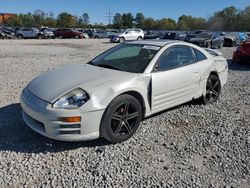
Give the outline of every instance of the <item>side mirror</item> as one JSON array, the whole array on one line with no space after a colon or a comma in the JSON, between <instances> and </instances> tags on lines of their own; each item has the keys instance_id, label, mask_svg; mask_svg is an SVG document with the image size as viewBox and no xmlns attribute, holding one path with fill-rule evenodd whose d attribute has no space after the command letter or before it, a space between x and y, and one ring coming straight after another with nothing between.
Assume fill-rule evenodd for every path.
<instances>
[{"instance_id":1,"label":"side mirror","mask_svg":"<svg viewBox=\"0 0 250 188\"><path fill-rule=\"evenodd\" d=\"M158 60L154 66L153 71L154 72L160 71L159 70L159 66L160 68L159 63L159 62Z\"/></svg>"}]
</instances>

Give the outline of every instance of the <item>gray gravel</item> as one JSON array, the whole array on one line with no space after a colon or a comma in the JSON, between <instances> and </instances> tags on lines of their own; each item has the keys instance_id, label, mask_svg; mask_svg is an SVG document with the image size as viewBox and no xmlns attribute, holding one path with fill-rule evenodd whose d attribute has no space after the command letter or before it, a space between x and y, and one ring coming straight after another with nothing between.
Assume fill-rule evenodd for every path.
<instances>
[{"instance_id":1,"label":"gray gravel","mask_svg":"<svg viewBox=\"0 0 250 188\"><path fill-rule=\"evenodd\" d=\"M0 187L250 187L250 76L250 67L229 64L229 76L227 85L223 89L222 94L218 102L208 106L190 103L165 111L143 121L136 135L126 142L114 145L108 143L102 139L88 142L70 143L60 142L45 138L26 127L21 117L21 109L18 101L21 90L31 80L38 75L50 69L54 69L66 64L81 63L88 61L104 50L114 46L105 40L91 40L6 40L0 41L0 157ZM223 53L226 58L230 59L234 48L224 48Z\"/></svg>"}]
</instances>

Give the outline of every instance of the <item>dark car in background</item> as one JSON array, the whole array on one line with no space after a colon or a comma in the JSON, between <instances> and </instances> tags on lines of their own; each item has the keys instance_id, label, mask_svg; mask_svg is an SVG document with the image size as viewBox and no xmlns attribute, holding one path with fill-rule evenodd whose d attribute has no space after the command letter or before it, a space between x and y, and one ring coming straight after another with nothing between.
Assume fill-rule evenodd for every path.
<instances>
[{"instance_id":1,"label":"dark car in background","mask_svg":"<svg viewBox=\"0 0 250 188\"><path fill-rule=\"evenodd\" d=\"M164 33L159 31L147 31L145 35L144 34L144 38L145 40L150 39L156 39L162 36Z\"/></svg>"},{"instance_id":2,"label":"dark car in background","mask_svg":"<svg viewBox=\"0 0 250 188\"><path fill-rule=\"evenodd\" d=\"M178 40L185 41L187 34L187 32L183 31L179 31L181 32L177 32L175 38L175 40Z\"/></svg>"},{"instance_id":3,"label":"dark car in background","mask_svg":"<svg viewBox=\"0 0 250 188\"><path fill-rule=\"evenodd\" d=\"M193 38L197 37L197 35L193 33L188 33L185 38L184 41L189 42L189 40L191 40Z\"/></svg>"},{"instance_id":4,"label":"dark car in background","mask_svg":"<svg viewBox=\"0 0 250 188\"><path fill-rule=\"evenodd\" d=\"M0 39L14 39L15 38L15 34L14 30L9 29L4 27L3 27L1 28L0 29Z\"/></svg>"},{"instance_id":5,"label":"dark car in background","mask_svg":"<svg viewBox=\"0 0 250 188\"><path fill-rule=\"evenodd\" d=\"M197 33L196 37L191 38L188 42L195 44L201 47L212 48L222 48L223 46L223 37L219 34L221 33L215 32L202 32L198 34Z\"/></svg>"},{"instance_id":6,"label":"dark car in background","mask_svg":"<svg viewBox=\"0 0 250 188\"><path fill-rule=\"evenodd\" d=\"M242 42L236 49L233 55L232 61L236 63L245 64L249 64L250 66L250 42Z\"/></svg>"},{"instance_id":7,"label":"dark car in background","mask_svg":"<svg viewBox=\"0 0 250 188\"><path fill-rule=\"evenodd\" d=\"M56 37L61 39L66 38L74 38L78 39L83 38L83 36L82 32L76 31L78 30L70 29L58 29L54 32L55 36Z\"/></svg>"},{"instance_id":8,"label":"dark car in background","mask_svg":"<svg viewBox=\"0 0 250 188\"><path fill-rule=\"evenodd\" d=\"M159 39L168 40L174 40L176 36L176 32L166 32L165 34L160 37L159 38Z\"/></svg>"}]
</instances>

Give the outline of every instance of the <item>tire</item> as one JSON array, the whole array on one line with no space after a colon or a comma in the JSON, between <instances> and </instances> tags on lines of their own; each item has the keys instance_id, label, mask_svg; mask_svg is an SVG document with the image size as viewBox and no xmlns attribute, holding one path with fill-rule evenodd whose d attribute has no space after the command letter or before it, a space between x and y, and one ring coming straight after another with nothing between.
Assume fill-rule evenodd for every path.
<instances>
[{"instance_id":1,"label":"tire","mask_svg":"<svg viewBox=\"0 0 250 188\"><path fill-rule=\"evenodd\" d=\"M39 34L37 38L40 39L44 38L43 37L43 36Z\"/></svg>"},{"instance_id":2,"label":"tire","mask_svg":"<svg viewBox=\"0 0 250 188\"><path fill-rule=\"evenodd\" d=\"M77 35L75 35L75 39L79 39L79 36Z\"/></svg>"},{"instance_id":3,"label":"tire","mask_svg":"<svg viewBox=\"0 0 250 188\"><path fill-rule=\"evenodd\" d=\"M63 39L63 36L61 35L58 36L59 39Z\"/></svg>"},{"instance_id":4,"label":"tire","mask_svg":"<svg viewBox=\"0 0 250 188\"><path fill-rule=\"evenodd\" d=\"M207 80L206 87L206 91L205 95L204 95L199 99L201 99L201 103L206 104L210 104L216 102L218 100L221 90L221 84L219 79L218 76L211 74L210 74Z\"/></svg>"},{"instance_id":5,"label":"tire","mask_svg":"<svg viewBox=\"0 0 250 188\"><path fill-rule=\"evenodd\" d=\"M223 47L223 42L217 47L220 49L224 48Z\"/></svg>"},{"instance_id":6,"label":"tire","mask_svg":"<svg viewBox=\"0 0 250 188\"><path fill-rule=\"evenodd\" d=\"M206 47L207 48L212 48L212 46L211 42L207 42Z\"/></svg>"},{"instance_id":7,"label":"tire","mask_svg":"<svg viewBox=\"0 0 250 188\"><path fill-rule=\"evenodd\" d=\"M136 39L138 40L142 40L142 37L140 36Z\"/></svg>"},{"instance_id":8,"label":"tire","mask_svg":"<svg viewBox=\"0 0 250 188\"><path fill-rule=\"evenodd\" d=\"M23 35L20 34L16 37L19 39L23 39L24 38Z\"/></svg>"},{"instance_id":9,"label":"tire","mask_svg":"<svg viewBox=\"0 0 250 188\"><path fill-rule=\"evenodd\" d=\"M125 94L117 97L109 104L105 111L101 121L100 129L100 133L102 137L103 137L110 142L115 143L119 143L127 140L134 135L139 126L140 122L142 118L142 109L141 105L137 99L130 95Z\"/></svg>"},{"instance_id":10,"label":"tire","mask_svg":"<svg viewBox=\"0 0 250 188\"><path fill-rule=\"evenodd\" d=\"M122 38L119 38L119 42L122 43L125 41L124 37L120 37Z\"/></svg>"}]
</instances>

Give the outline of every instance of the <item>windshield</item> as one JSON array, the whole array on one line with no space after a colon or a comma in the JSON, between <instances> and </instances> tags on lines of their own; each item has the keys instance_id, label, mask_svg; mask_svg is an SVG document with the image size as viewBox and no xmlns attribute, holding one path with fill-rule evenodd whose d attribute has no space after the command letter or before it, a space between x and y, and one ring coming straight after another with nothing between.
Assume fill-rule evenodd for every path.
<instances>
[{"instance_id":1,"label":"windshield","mask_svg":"<svg viewBox=\"0 0 250 188\"><path fill-rule=\"evenodd\" d=\"M135 44L121 44L105 52L90 62L89 63L89 64L101 67L118 70L127 72L136 73L142 73L152 59L161 47L153 45Z\"/></svg>"}]
</instances>

